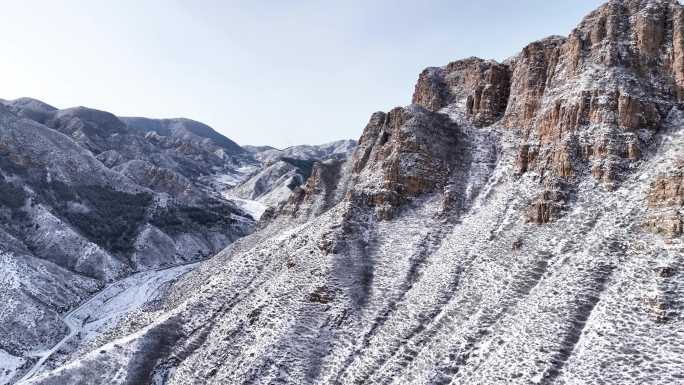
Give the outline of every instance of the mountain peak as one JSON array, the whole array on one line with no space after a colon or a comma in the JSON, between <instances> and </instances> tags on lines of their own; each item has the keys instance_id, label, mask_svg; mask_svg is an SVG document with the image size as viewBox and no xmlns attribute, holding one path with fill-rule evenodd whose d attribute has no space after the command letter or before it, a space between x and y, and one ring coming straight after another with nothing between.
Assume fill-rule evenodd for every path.
<instances>
[{"instance_id":1,"label":"mountain peak","mask_svg":"<svg viewBox=\"0 0 684 385\"><path fill-rule=\"evenodd\" d=\"M230 154L238 154L246 152L243 148L233 141L216 131L211 127L203 123L191 119L183 118L153 119L140 117L119 117L128 127L145 132L153 131L161 135L196 140L200 141L205 140L210 140L218 146L221 147Z\"/></svg>"},{"instance_id":2,"label":"mountain peak","mask_svg":"<svg viewBox=\"0 0 684 385\"><path fill-rule=\"evenodd\" d=\"M610 1L585 17L567 37L553 36L530 43L504 63L472 57L425 69L419 76L410 105L372 114L359 140L283 149L246 147L260 162L247 181L222 193L260 219L257 232L228 247L180 280L161 269L153 273L160 290L138 290L139 296L100 294L63 318L72 331L32 367L30 383L50 385L83 381L95 384L380 384L669 384L681 379L684 317L682 259L684 242L684 13L677 1ZM141 235L129 246L141 251L130 259L153 267L173 254L178 261L199 252L193 245L211 243L218 232L199 233L199 224L221 231L234 219L234 211L177 206L164 212L167 206L202 193L194 185L212 165L201 148L217 149L209 142L215 133L209 126L182 119L120 118L137 134L146 133L133 154L121 155L130 143L115 134L111 141L118 146L100 154L92 164L159 192L152 207L127 200L119 211L153 215L130 223ZM0 157L9 178L0 180L8 207L41 210L15 198L21 167L49 164L53 153L42 149L37 160ZM56 191L48 195L74 219L121 201L115 194L89 194L79 199ZM44 245L44 238L65 234L29 225L19 229L33 232L22 253L39 246L54 259L54 244ZM0 141L0 155L24 150L32 135L17 129L23 136L4 134ZM136 307L111 316L110 304L118 309L123 297L135 297ZM38 345L19 330L22 357ZM93 172L73 164L62 154L63 169L85 175ZM5 324L35 320L16 310ZM168 239L187 245L178 251ZM87 230L98 221L80 221ZM102 225L116 235L127 233ZM214 174L214 181L233 178ZM62 134L60 143L72 143Z\"/></svg>"},{"instance_id":3,"label":"mountain peak","mask_svg":"<svg viewBox=\"0 0 684 385\"><path fill-rule=\"evenodd\" d=\"M27 97L22 97L9 101L5 101L6 104L10 104L13 106L23 108L28 108L41 111L56 111L56 108L46 103L36 99Z\"/></svg>"}]
</instances>

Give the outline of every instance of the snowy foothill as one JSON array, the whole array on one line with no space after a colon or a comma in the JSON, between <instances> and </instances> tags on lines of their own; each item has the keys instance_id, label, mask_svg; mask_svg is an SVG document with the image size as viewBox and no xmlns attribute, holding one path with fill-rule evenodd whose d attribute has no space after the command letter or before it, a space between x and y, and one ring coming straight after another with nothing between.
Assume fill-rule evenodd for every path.
<instances>
[{"instance_id":1,"label":"snowy foothill","mask_svg":"<svg viewBox=\"0 0 684 385\"><path fill-rule=\"evenodd\" d=\"M159 298L168 284L197 266L198 262L181 265L137 273L107 286L77 308L64 315L63 321L69 328L69 333L52 348L44 351L33 353L38 360L24 376L16 383L23 383L42 371L46 362L67 343L75 339L78 344L84 344L113 327L128 314ZM0 373L0 384L6 384L14 375L16 368L20 367L24 361L18 357L14 357L0 350L0 367L6 368L7 374Z\"/></svg>"}]
</instances>

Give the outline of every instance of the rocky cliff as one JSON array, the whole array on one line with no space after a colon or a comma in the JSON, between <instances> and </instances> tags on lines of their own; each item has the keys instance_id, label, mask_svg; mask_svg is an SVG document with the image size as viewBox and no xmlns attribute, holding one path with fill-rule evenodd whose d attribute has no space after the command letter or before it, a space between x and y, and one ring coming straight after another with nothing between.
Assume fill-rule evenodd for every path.
<instances>
[{"instance_id":1,"label":"rocky cliff","mask_svg":"<svg viewBox=\"0 0 684 385\"><path fill-rule=\"evenodd\" d=\"M684 364L682 201L682 162L684 158L684 108L681 103L684 64L683 7L675 0L612 0L587 16L567 37L551 37L528 45L517 55L502 63L471 58L421 72L411 105L371 115L350 161L323 162L313 167L306 182L260 230L240 240L177 282L160 302L121 321L116 328L83 346L28 382L34 384L110 383L201 384L666 384L681 383Z\"/></svg>"}]
</instances>

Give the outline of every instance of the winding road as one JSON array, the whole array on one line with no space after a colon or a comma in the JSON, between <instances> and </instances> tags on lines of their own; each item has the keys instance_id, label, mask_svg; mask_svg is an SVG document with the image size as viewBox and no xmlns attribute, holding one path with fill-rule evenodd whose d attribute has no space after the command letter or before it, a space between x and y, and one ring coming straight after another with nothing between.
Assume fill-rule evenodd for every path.
<instances>
[{"instance_id":1,"label":"winding road","mask_svg":"<svg viewBox=\"0 0 684 385\"><path fill-rule=\"evenodd\" d=\"M46 361L66 343L79 334L82 343L88 341L104 331L113 326L128 313L159 297L161 293L160 289L167 283L192 270L201 262L194 262L181 264L138 273L114 282L110 283L79 306L65 314L62 318L69 329L69 333L50 349L33 354L40 359L15 384L25 384L42 369Z\"/></svg>"}]
</instances>

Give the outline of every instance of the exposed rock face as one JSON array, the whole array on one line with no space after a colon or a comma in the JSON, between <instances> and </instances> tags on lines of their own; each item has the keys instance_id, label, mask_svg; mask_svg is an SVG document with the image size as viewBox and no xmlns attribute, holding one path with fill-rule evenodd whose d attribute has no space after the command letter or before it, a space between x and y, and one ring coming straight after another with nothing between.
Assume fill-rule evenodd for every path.
<instances>
[{"instance_id":1,"label":"exposed rock face","mask_svg":"<svg viewBox=\"0 0 684 385\"><path fill-rule=\"evenodd\" d=\"M96 384L164 383L169 385L226 384L589 384L628 385L680 383L683 371L684 283L682 230L664 214L682 215L681 157L684 146L684 111L679 103L681 89L678 77L681 6L672 0L614 0L589 15L567 39L554 37L534 43L504 65L468 59L450 67L430 69L421 75L412 106L372 114L350 162L316 161L294 167L300 171L310 164L310 172L282 209L268 208L262 228L228 248L167 289L161 299L122 320L115 329L57 361L28 383L52 385L69 384L86 378ZM152 226L145 229L148 239L163 239ZM502 84L510 85L505 107L497 102L504 94ZM155 256L172 252L159 241ZM671 237L663 239L648 230Z\"/></svg>"},{"instance_id":2,"label":"exposed rock face","mask_svg":"<svg viewBox=\"0 0 684 385\"><path fill-rule=\"evenodd\" d=\"M463 104L466 114L476 125L488 125L501 118L501 125L522 132L516 169L520 175L531 170L553 183L556 177L568 181L581 174L590 174L608 189L614 189L620 182L622 173L641 158L643 148L649 145L654 133L664 122L669 112L681 101L683 46L682 7L675 1L635 1L611 1L586 17L568 37L551 37L530 44L519 54L503 64L472 58L455 62L441 68L428 68L419 77L413 101L432 110L438 110L450 104Z\"/></svg>"},{"instance_id":3,"label":"exposed rock face","mask_svg":"<svg viewBox=\"0 0 684 385\"><path fill-rule=\"evenodd\" d=\"M529 127L541 106L542 100L547 84L553 78L560 54L560 46L565 42L567 38L554 36L530 44L524 48L519 55L509 62L514 63L510 83L510 95L505 114L505 125L512 127Z\"/></svg>"},{"instance_id":4,"label":"exposed rock face","mask_svg":"<svg viewBox=\"0 0 684 385\"><path fill-rule=\"evenodd\" d=\"M644 224L645 228L652 232L672 238L682 235L684 224L683 220L684 216L684 162L680 161L675 169L670 172L669 175L662 175L658 176L651 186L647 199L647 204L649 209L648 216Z\"/></svg>"},{"instance_id":5,"label":"exposed rock face","mask_svg":"<svg viewBox=\"0 0 684 385\"><path fill-rule=\"evenodd\" d=\"M528 209L527 216L527 221L539 224L549 223L557 219L561 216L562 211L566 206L566 194L561 186L558 185L554 186L550 186L541 193L532 203Z\"/></svg>"},{"instance_id":6,"label":"exposed rock face","mask_svg":"<svg viewBox=\"0 0 684 385\"><path fill-rule=\"evenodd\" d=\"M536 161L527 163L522 169L544 169L549 161L558 164L559 157L568 160L563 166L555 168L555 174L564 177L572 176L589 164L593 175L611 188L616 183L620 169L640 158L642 147L648 144L652 133L679 99L678 71L672 64L678 60L675 54L682 42L677 37L677 19L682 7L675 1L611 1L586 17L568 38L550 38L531 44L511 63L513 76L510 99L504 119L506 127L522 129L526 134L526 142L520 147L522 160L533 146Z\"/></svg>"},{"instance_id":7,"label":"exposed rock face","mask_svg":"<svg viewBox=\"0 0 684 385\"><path fill-rule=\"evenodd\" d=\"M304 184L295 188L293 192L289 197L287 202L279 211L294 216L309 218L321 214L336 204L341 200L347 187L345 181L350 175L349 170L350 166L350 162L346 160L328 159L330 160L314 162L311 174Z\"/></svg>"},{"instance_id":8,"label":"exposed rock face","mask_svg":"<svg viewBox=\"0 0 684 385\"><path fill-rule=\"evenodd\" d=\"M263 225L282 213L303 221L311 216L320 214L342 199L346 190L344 186L349 178L349 160L357 145L356 141L342 140L315 146L309 145L294 146L281 150L269 147L260 147L248 146L247 150L253 153L256 159L262 162L263 168L237 186L225 192L225 196L254 200L268 208L263 217Z\"/></svg>"},{"instance_id":9,"label":"exposed rock face","mask_svg":"<svg viewBox=\"0 0 684 385\"><path fill-rule=\"evenodd\" d=\"M653 182L647 199L649 207L679 207L684 206L684 162L680 162L678 169L672 171L671 175L661 175Z\"/></svg>"},{"instance_id":10,"label":"exposed rock face","mask_svg":"<svg viewBox=\"0 0 684 385\"><path fill-rule=\"evenodd\" d=\"M413 103L420 105L431 111L436 111L450 104L456 103L465 105L467 114L476 125L486 125L491 124L500 119L506 108L510 87L509 83L510 79L509 69L507 65L475 58L470 58L451 63L441 68L429 68L423 71L419 77L413 97Z\"/></svg>"},{"instance_id":11,"label":"exposed rock face","mask_svg":"<svg viewBox=\"0 0 684 385\"><path fill-rule=\"evenodd\" d=\"M449 120L447 116L429 111L416 105L405 108L396 108L387 113L378 112L373 114L359 141L359 146L353 157L352 169L355 174L351 196L376 208L381 217L388 218L392 216L393 209L410 199L424 193L443 189L447 183L451 165L457 156L451 151L456 145L459 132L457 125Z\"/></svg>"},{"instance_id":12,"label":"exposed rock face","mask_svg":"<svg viewBox=\"0 0 684 385\"><path fill-rule=\"evenodd\" d=\"M414 102L434 111L454 103L464 103L466 114L478 125L488 125L501 119L506 127L523 130L518 172L531 171L568 178L588 168L595 177L611 188L618 182L620 170L641 157L641 148L647 145L653 133L674 105L680 101L682 96L684 38L681 6L675 1L634 1L611 1L586 17L568 37L552 37L527 45L520 54L503 64L472 58L455 62L440 68L428 68L420 75L413 98Z\"/></svg>"}]
</instances>

